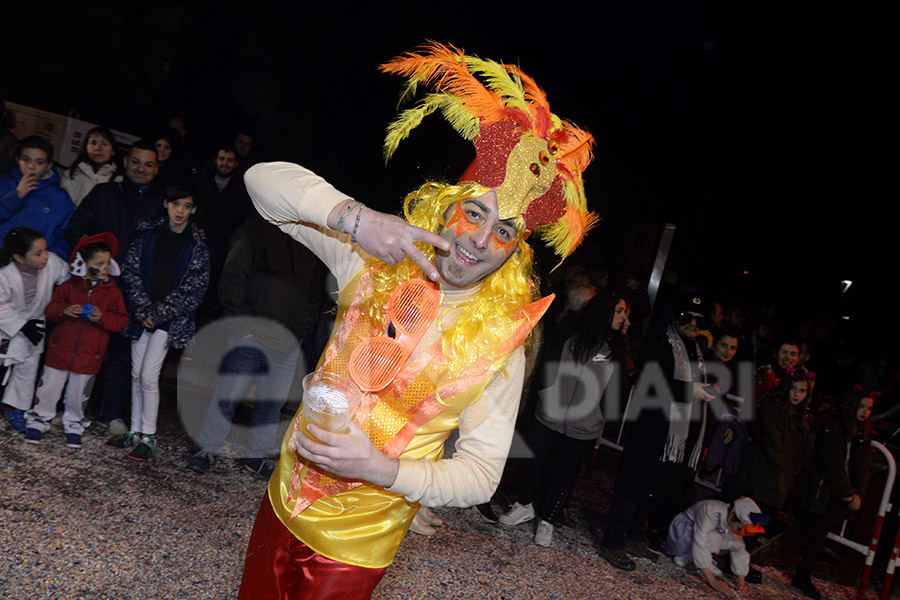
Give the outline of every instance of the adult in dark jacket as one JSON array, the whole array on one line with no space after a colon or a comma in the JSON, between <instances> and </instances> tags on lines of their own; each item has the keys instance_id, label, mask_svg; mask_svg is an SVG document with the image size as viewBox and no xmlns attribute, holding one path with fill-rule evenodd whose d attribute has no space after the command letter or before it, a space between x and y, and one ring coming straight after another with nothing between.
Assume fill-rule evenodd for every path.
<instances>
[{"instance_id":1,"label":"adult in dark jacket","mask_svg":"<svg viewBox=\"0 0 900 600\"><path fill-rule=\"evenodd\" d=\"M140 140L131 147L125 161L125 176L122 182L108 182L95 186L74 212L65 231L66 240L75 247L82 237L110 231L119 242L119 250L113 258L120 264L124 263L125 255L133 240L139 219L156 219L164 214L165 190L156 185L155 178L158 169L156 149L152 142ZM100 422L110 423L111 433L120 434L128 431L125 421L130 404L131 384L130 341L120 334L112 334L105 367L98 378L95 395L101 395L97 417ZM119 280L123 294L128 294L124 282Z\"/></svg>"},{"instance_id":2,"label":"adult in dark jacket","mask_svg":"<svg viewBox=\"0 0 900 600\"><path fill-rule=\"evenodd\" d=\"M759 400L759 411L757 419L757 438L738 478L738 485L744 493L757 501L765 514L773 518L782 507L800 471L803 451L809 431L806 419L810 383L805 373L800 373L788 367L778 389L766 391Z\"/></svg>"},{"instance_id":3,"label":"adult in dark jacket","mask_svg":"<svg viewBox=\"0 0 900 600\"><path fill-rule=\"evenodd\" d=\"M201 474L210 468L231 428L231 419L253 377L257 377L249 441L250 448L244 463L249 470L268 481L273 466L267 458L277 453L277 426L279 413L288 397L301 353L300 343L315 333L322 304L324 267L317 257L303 245L282 233L278 228L258 216L243 225L235 232L219 284L219 294L229 329L228 348L220 368L220 377L202 425L196 437L197 447L187 467Z\"/></svg>"},{"instance_id":4,"label":"adult in dark jacket","mask_svg":"<svg viewBox=\"0 0 900 600\"><path fill-rule=\"evenodd\" d=\"M218 297L218 284L226 257L228 253L230 240L235 231L252 213L252 205L241 175L238 171L237 151L228 143L217 149L212 161L199 172L194 182L197 188L197 212L194 221L204 232L210 253L211 267L211 285L208 290L201 313L201 321L207 321L217 317L222 313Z\"/></svg>"},{"instance_id":5,"label":"adult in dark jacket","mask_svg":"<svg viewBox=\"0 0 900 600\"><path fill-rule=\"evenodd\" d=\"M66 241L74 247L82 237L105 232L113 233L120 243L118 255L113 257L120 264L124 263L125 255L134 237L138 221L142 219L153 219L164 215L165 190L154 182L158 167L155 146L150 142L142 140L135 143L129 151L125 161L125 176L123 181L99 184L91 190L74 213L65 230Z\"/></svg>"},{"instance_id":6,"label":"adult in dark jacket","mask_svg":"<svg viewBox=\"0 0 900 600\"><path fill-rule=\"evenodd\" d=\"M682 494L699 463L706 421L706 403L714 397L706 388L706 373L696 338L707 323L706 312L708 308L698 295L688 294L678 297L671 325L660 335L648 338L643 347L641 374L634 389L629 415L637 415L637 420L631 428L616 477L615 491L599 554L617 568L632 570L636 567L625 551L635 556L656 559L656 555L643 544L644 522L648 524L651 545L660 547L672 518L682 507Z\"/></svg>"},{"instance_id":7,"label":"adult in dark jacket","mask_svg":"<svg viewBox=\"0 0 900 600\"><path fill-rule=\"evenodd\" d=\"M47 249L65 260L71 252L71 248L64 238L63 233L74 211L74 206L68 194L60 185L60 176L53 164L53 148L51 144L39 136L29 136L19 142L16 152L17 166L7 175L0 177L0 239L10 230L17 227L27 227L41 233L47 241Z\"/></svg>"},{"instance_id":8,"label":"adult in dark jacket","mask_svg":"<svg viewBox=\"0 0 900 600\"><path fill-rule=\"evenodd\" d=\"M792 580L792 585L809 597L817 599L822 596L811 580L811 573L831 526L859 509L867 488L870 462L870 446L873 435L870 418L876 395L855 389L839 407L831 409L819 418L816 428L816 437L809 468L802 474L798 504L801 511L799 522L806 542L801 553L802 559Z\"/></svg>"}]
</instances>

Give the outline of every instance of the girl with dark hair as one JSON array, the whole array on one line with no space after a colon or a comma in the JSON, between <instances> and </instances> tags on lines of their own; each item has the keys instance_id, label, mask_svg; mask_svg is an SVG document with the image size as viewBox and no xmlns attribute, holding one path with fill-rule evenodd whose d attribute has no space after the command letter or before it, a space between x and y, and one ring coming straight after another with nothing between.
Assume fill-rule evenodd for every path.
<instances>
[{"instance_id":1,"label":"girl with dark hair","mask_svg":"<svg viewBox=\"0 0 900 600\"><path fill-rule=\"evenodd\" d=\"M516 525L540 516L535 536L535 543L549 547L552 537L553 523L574 483L580 459L591 449L600 432L604 420L601 401L624 356L624 346L621 331L627 315L625 301L602 289L578 312L572 313L548 335L533 389L537 397L537 407L533 419L528 423L525 438L534 458L520 462L514 476L515 502L510 510L499 519L503 525ZM539 502L539 514L531 504L536 498Z\"/></svg>"},{"instance_id":2,"label":"girl with dark hair","mask_svg":"<svg viewBox=\"0 0 900 600\"><path fill-rule=\"evenodd\" d=\"M759 400L759 411L757 421L758 435L745 464L738 477L737 483L740 489L759 503L764 513L773 518L782 507L800 471L803 450L809 431L809 427L805 418L811 384L805 372L796 371L788 366L778 389L765 392Z\"/></svg>"},{"instance_id":3,"label":"girl with dark hair","mask_svg":"<svg viewBox=\"0 0 900 600\"><path fill-rule=\"evenodd\" d=\"M37 231L23 227L15 227L5 234L0 252L0 360L5 367L12 367L3 396L4 414L12 429L19 432L25 432L25 411L31 408L40 356L43 350L43 340L45 328L44 311L51 299L54 286L69 278L68 266L63 260L48 250L45 238Z\"/></svg>"},{"instance_id":4,"label":"girl with dark hair","mask_svg":"<svg viewBox=\"0 0 900 600\"><path fill-rule=\"evenodd\" d=\"M116 160L116 142L114 136L110 130L101 126L96 126L88 131L78 155L66 173L61 179L61 185L68 193L76 207L80 205L85 196L98 184L112 181L119 170Z\"/></svg>"},{"instance_id":5,"label":"girl with dark hair","mask_svg":"<svg viewBox=\"0 0 900 600\"><path fill-rule=\"evenodd\" d=\"M711 410L710 414L716 421L709 430L711 434L703 466L709 476L715 477L715 471L721 468L723 477L721 499L730 502L740 496L735 481L742 467L749 448L749 432L741 415L745 399L739 388L738 371L735 358L740 346L740 332L733 325L727 324L715 332L706 364L709 373L719 387L719 392L712 402L718 404L718 410Z\"/></svg>"},{"instance_id":6,"label":"girl with dark hair","mask_svg":"<svg viewBox=\"0 0 900 600\"><path fill-rule=\"evenodd\" d=\"M830 409L817 419L816 436L810 464L802 476L798 496L799 522L805 541L800 563L792 580L792 585L809 597L817 599L822 596L811 580L811 573L831 526L860 509L867 488L870 462L870 446L873 434L870 418L877 394L855 389L840 406Z\"/></svg>"}]
</instances>

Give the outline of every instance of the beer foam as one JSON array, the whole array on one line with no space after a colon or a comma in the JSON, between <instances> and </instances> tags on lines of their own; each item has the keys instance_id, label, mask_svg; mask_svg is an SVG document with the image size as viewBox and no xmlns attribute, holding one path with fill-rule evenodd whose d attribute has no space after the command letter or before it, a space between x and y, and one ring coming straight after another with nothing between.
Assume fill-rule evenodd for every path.
<instances>
[{"instance_id":1,"label":"beer foam","mask_svg":"<svg viewBox=\"0 0 900 600\"><path fill-rule=\"evenodd\" d=\"M323 404L323 405L333 409L344 409L349 408L350 404L344 393L325 384L319 384L311 386L306 392L314 402Z\"/></svg>"}]
</instances>

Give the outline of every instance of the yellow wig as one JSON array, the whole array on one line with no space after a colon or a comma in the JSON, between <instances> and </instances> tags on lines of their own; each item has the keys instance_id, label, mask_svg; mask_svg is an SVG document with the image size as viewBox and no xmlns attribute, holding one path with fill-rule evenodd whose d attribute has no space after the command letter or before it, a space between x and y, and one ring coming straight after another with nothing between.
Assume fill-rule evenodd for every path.
<instances>
[{"instance_id":1,"label":"yellow wig","mask_svg":"<svg viewBox=\"0 0 900 600\"><path fill-rule=\"evenodd\" d=\"M473 300L465 305L456 325L443 331L442 344L447 361L444 375L451 376L457 373L504 340L513 325L513 316L524 307L538 298L539 290L538 281L533 269L532 250L524 240L524 223L520 216L516 223L518 235L517 248L505 263L481 282L481 288ZM445 226L444 215L454 203L488 193L489 189L476 183L452 185L429 181L409 194L404 201L404 215L409 223L437 233ZM372 273L373 293L366 301L362 309L374 323L386 328L386 307L391 293L402 282L412 278L424 278L421 270L410 258L391 266L377 259L370 259L368 266ZM428 244L417 245L432 262L435 257L434 247Z\"/></svg>"}]
</instances>

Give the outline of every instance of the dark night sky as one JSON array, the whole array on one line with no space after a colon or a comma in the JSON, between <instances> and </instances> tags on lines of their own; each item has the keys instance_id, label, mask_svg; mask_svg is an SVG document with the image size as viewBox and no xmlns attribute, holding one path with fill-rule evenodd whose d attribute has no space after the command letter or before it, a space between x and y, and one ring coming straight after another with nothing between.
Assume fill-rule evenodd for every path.
<instances>
[{"instance_id":1,"label":"dark night sky","mask_svg":"<svg viewBox=\"0 0 900 600\"><path fill-rule=\"evenodd\" d=\"M585 175L590 205L605 217L579 258L601 255L616 270L629 227L640 222L672 222L678 225L670 266L686 280L749 300L773 299L782 307L813 307L834 317L842 277L857 282L844 300L857 328L881 322L887 313L887 280L898 251L885 206L898 195L889 176L891 119L898 100L889 83L898 73L892 20L863 3L821 3L801 8L725 2L688 3L677 1L656 3L584 2L591 12L541 13L520 6L512 12L480 6L480 14L453 15L420 8L411 13L379 1L359 8L330 8L340 3L258 2L73 2L45 12L37 24L29 8L9 17L0 45L4 99L64 114L75 108L82 119L140 134L174 112L183 114L196 140L212 143L240 118L253 126L269 157L300 161L324 175L339 188L374 205L393 207L399 194L430 175L454 177L471 158L471 150L436 116L411 138L386 170L379 156L384 126L394 116L400 81L375 72L376 65L430 38L454 44L480 56L517 63L545 89L554 112L591 131L597 139L596 160ZM580 4L549 3L562 9Z\"/></svg>"}]
</instances>

